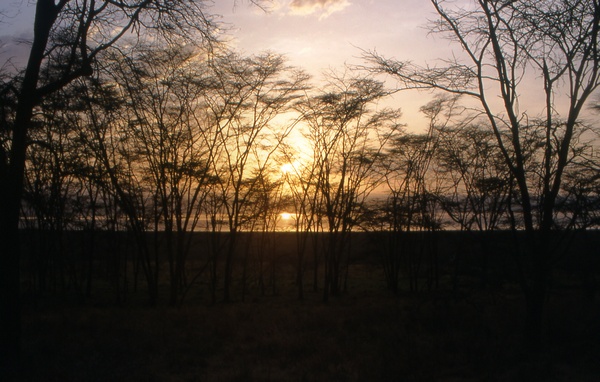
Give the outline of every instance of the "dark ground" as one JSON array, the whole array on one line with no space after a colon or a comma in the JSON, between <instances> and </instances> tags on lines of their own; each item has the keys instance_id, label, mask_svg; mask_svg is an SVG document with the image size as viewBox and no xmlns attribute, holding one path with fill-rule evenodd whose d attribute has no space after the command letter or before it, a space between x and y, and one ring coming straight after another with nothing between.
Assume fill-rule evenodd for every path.
<instances>
[{"instance_id":1,"label":"dark ground","mask_svg":"<svg viewBox=\"0 0 600 382\"><path fill-rule=\"evenodd\" d=\"M585 301L577 291L555 294L548 309L544 350L538 355L527 354L521 347L522 302L518 291L508 291L490 296L485 292L459 296L437 292L396 296L356 291L351 295L339 297L326 304L320 302L320 294L302 302L279 296L267 297L250 302L176 308L132 306L127 307L57 304L26 310L24 323L23 380L46 381L400 381L597 381L600 376L600 308L598 302Z\"/></svg>"},{"instance_id":2,"label":"dark ground","mask_svg":"<svg viewBox=\"0 0 600 382\"><path fill-rule=\"evenodd\" d=\"M166 297L161 299L158 307L147 307L143 291L129 293L127 301L119 305L112 301L110 287L95 281L92 297L82 301L68 293L55 293L24 299L22 381L600 381L600 296L585 294L578 277L562 276L552 285L548 298L542 351L533 355L522 348L524 301L517 285L506 280L482 289L465 274L461 274L462 284L454 290L449 276L442 275L440 286L432 291L407 292L405 288L397 295L385 291L381 267L370 259L349 266L349 291L323 304L321 292L308 291L304 301L297 301L292 279L280 279L277 294L249 294L247 300L209 305L206 288L195 288L181 308L166 307Z\"/></svg>"}]
</instances>

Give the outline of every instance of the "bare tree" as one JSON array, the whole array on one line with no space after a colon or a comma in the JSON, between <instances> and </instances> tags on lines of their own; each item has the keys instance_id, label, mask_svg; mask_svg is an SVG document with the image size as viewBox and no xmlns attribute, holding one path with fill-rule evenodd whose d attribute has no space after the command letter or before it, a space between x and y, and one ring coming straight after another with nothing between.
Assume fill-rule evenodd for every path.
<instances>
[{"instance_id":1,"label":"bare tree","mask_svg":"<svg viewBox=\"0 0 600 382\"><path fill-rule=\"evenodd\" d=\"M341 292L344 280L342 272L347 264L347 253L351 230L357 226L360 214L360 207L380 183L382 178L377 166L387 145L397 133L399 112L386 109L377 112L371 109L378 101L387 95L382 83L368 77L357 77L341 76L332 73L322 92L309 99L304 107L303 116L309 128L308 139L313 148L315 165L314 169L315 187L318 198L313 205L319 209L315 212L324 218L318 221L327 233L324 247L325 261L323 298L326 302L331 294L335 295Z\"/></svg>"},{"instance_id":2,"label":"bare tree","mask_svg":"<svg viewBox=\"0 0 600 382\"><path fill-rule=\"evenodd\" d=\"M564 191L561 195L559 207L557 215L557 219L565 221L579 231L592 228L596 229L600 224L600 159L592 146L585 145L581 148L584 152L581 157L569 171L565 173L565 178L563 186Z\"/></svg>"},{"instance_id":3,"label":"bare tree","mask_svg":"<svg viewBox=\"0 0 600 382\"><path fill-rule=\"evenodd\" d=\"M194 50L169 47L162 48L150 46L144 49L137 48L136 52L115 59L109 70L123 91L122 97L128 107L122 111L128 123L122 126L132 132L129 136L132 156L137 154L137 170L148 184L148 191L158 203L154 213L164 234L165 248L169 265L169 277L171 285L170 304L176 304L181 291L185 286L185 265L191 242L191 234L195 229L201 215L201 205L207 193L208 168L211 158L213 146L203 140L204 124L198 114L202 112L202 101L206 95L205 83L207 66L203 59L204 55Z\"/></svg>"},{"instance_id":4,"label":"bare tree","mask_svg":"<svg viewBox=\"0 0 600 382\"><path fill-rule=\"evenodd\" d=\"M125 36L140 36L143 31L153 32L169 39L185 38L191 41L200 35L212 41L213 22L204 12L204 3L191 1L135 0L97 2L93 1L37 0L31 49L22 77L17 86L17 101L11 133L10 146L2 159L0 180L3 185L0 195L0 229L3 233L0 245L3 251L1 262L0 337L3 370L14 371L18 364L20 332L19 269L19 246L18 239L19 214L29 134L35 107L48 95L63 87L78 77L90 75L93 71L93 66L100 53L112 47Z\"/></svg>"},{"instance_id":5,"label":"bare tree","mask_svg":"<svg viewBox=\"0 0 600 382\"><path fill-rule=\"evenodd\" d=\"M317 189L316 175L319 170L319 164L317 150L307 153L305 149L292 144L283 144L282 149L282 174L285 186L283 192L285 196L284 204L287 211L292 211L293 229L295 233L296 253L296 282L298 290L298 296L299 300L304 300L304 276L306 265L306 256L310 247L310 238L316 239L315 233L320 229L319 219L320 203L321 199ZM313 288L317 290L318 274L319 252L316 245L316 240L313 240L313 269L314 273ZM310 134L306 133L307 141L310 141Z\"/></svg>"},{"instance_id":6,"label":"bare tree","mask_svg":"<svg viewBox=\"0 0 600 382\"><path fill-rule=\"evenodd\" d=\"M252 265L256 267L255 271L260 294L265 295L267 284L267 270L269 283L273 295L277 293L278 266L279 260L276 255L277 239L273 234L276 232L282 210L283 182L277 176L278 170L277 166L273 168L266 168L262 171L258 171L256 178L252 179L254 186L247 196L248 205L245 211L243 221L246 221L242 229L246 232L245 249L242 261L242 300L245 299L252 276Z\"/></svg>"},{"instance_id":7,"label":"bare tree","mask_svg":"<svg viewBox=\"0 0 600 382\"><path fill-rule=\"evenodd\" d=\"M523 286L527 302L526 335L529 343L535 348L541 344L544 303L546 296L548 279L553 262L551 231L558 226L554 217L563 176L572 161L573 138L579 127L579 117L587 100L600 83L598 44L600 5L597 0L538 2L527 0L508 1L500 0L477 0L461 6L442 0L432 0L432 4L440 17L431 27L432 32L441 34L458 44L464 54L434 67L422 67L411 63L388 59L374 52L367 55L374 71L392 74L399 81L400 89L435 89L454 94L462 94L475 100L480 112L487 120L519 193L520 212L527 238L525 275ZM540 172L531 173L526 154L527 129L535 118L542 132L537 144L541 146ZM537 114L525 108L524 88L537 85L541 107ZM565 105L557 104L562 91L566 94Z\"/></svg>"},{"instance_id":8,"label":"bare tree","mask_svg":"<svg viewBox=\"0 0 600 382\"><path fill-rule=\"evenodd\" d=\"M482 287L487 284L487 269L489 254L489 233L498 229L509 228L508 220L508 205L513 185L511 177L503 163L494 138L490 130L484 127L476 125L468 125L462 127L446 129L440 132L442 142L437 158L443 171L451 178L442 197L442 207L454 223L458 224L461 231L467 232L471 235L478 232L477 238L481 247L482 281Z\"/></svg>"},{"instance_id":9,"label":"bare tree","mask_svg":"<svg viewBox=\"0 0 600 382\"><path fill-rule=\"evenodd\" d=\"M440 205L454 227L467 237L476 237L481 247L482 283L485 287L487 280L487 267L489 255L489 233L499 228L508 228L508 205L513 183L491 129L481 125L478 119L458 104L460 96L439 96L424 108L434 120L434 128L438 137L438 146L434 157L439 173L444 174L444 184L440 196ZM457 285L461 254L460 248L455 255L455 288ZM464 243L460 240L459 248ZM476 231L482 235L475 235Z\"/></svg>"},{"instance_id":10,"label":"bare tree","mask_svg":"<svg viewBox=\"0 0 600 382\"><path fill-rule=\"evenodd\" d=\"M139 155L130 138L132 134L128 121L124 117L123 108L125 102L118 90L117 84L109 81L102 70L95 77L78 81L80 107L74 111L72 121L79 133L78 140L85 155L97 161L98 173L94 181L101 190L103 195L104 209L107 220L107 230L114 232L123 226L131 235L135 247L133 259L134 265L134 288L137 289L139 273L143 272L147 286L149 302L152 306L157 302L159 269L158 251L149 241L148 230L153 227L152 198L138 169ZM126 284L127 255L121 257L118 246L114 255L112 280L115 287L115 293L118 303L122 300Z\"/></svg>"},{"instance_id":11,"label":"bare tree","mask_svg":"<svg viewBox=\"0 0 600 382\"><path fill-rule=\"evenodd\" d=\"M65 232L76 227L78 218L73 208L75 201L80 194L81 186L78 174L81 158L73 140L77 132L70 123L68 118L69 98L62 94L57 94L48 98L40 106L37 113L38 123L32 128L30 137L31 141L27 154L28 164L26 176L23 208L27 210L26 214L37 222L36 227L40 231L41 239L46 243L31 262L33 268L37 268L37 286L41 292L46 288L46 276L54 278L54 286L58 285L61 289L78 287L78 279L73 259L67 256Z\"/></svg>"},{"instance_id":12,"label":"bare tree","mask_svg":"<svg viewBox=\"0 0 600 382\"><path fill-rule=\"evenodd\" d=\"M424 270L424 253L432 261L427 263L432 274L428 274L428 285L432 287L437 277L437 264L435 246L429 246L435 243L433 233L439 229L437 198L439 184L434 169L434 156L438 150L439 140L433 121L426 133L403 133L394 138L383 163L386 191L389 195L381 207L380 220L383 224L383 230L390 235L379 245L383 245L383 265L388 288L394 292L398 292L398 284L401 270L405 271L408 277L410 291L415 291L420 288L419 281Z\"/></svg>"},{"instance_id":13,"label":"bare tree","mask_svg":"<svg viewBox=\"0 0 600 382\"><path fill-rule=\"evenodd\" d=\"M208 117L213 126L207 130L207 140L215 143L216 150L210 164L211 170L218 180L216 184L229 230L229 242L225 253L224 286L224 300L229 301L232 295L231 288L238 233L247 222L247 218L252 215L251 197L256 189L261 186L260 180L268 173L275 153L283 140L297 123L296 119L275 123L275 118L282 115L291 108L293 103L305 88L308 77L302 72L287 66L283 57L271 53L245 58L232 53L214 58L210 64L213 69L212 88L216 93L206 100Z\"/></svg>"}]
</instances>

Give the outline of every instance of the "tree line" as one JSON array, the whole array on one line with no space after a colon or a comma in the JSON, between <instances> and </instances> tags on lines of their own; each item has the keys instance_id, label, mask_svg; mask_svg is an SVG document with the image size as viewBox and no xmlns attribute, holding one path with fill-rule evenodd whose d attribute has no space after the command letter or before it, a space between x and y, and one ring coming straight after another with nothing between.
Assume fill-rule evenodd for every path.
<instances>
[{"instance_id":1,"label":"tree line","mask_svg":"<svg viewBox=\"0 0 600 382\"><path fill-rule=\"evenodd\" d=\"M429 122L424 132L413 132L402 123L401 110L380 106L394 93L372 75L361 71L330 72L318 86L302 70L286 65L285 57L270 52L248 57L230 51L216 52L152 44L109 53L94 76L76 80L42 101L37 110L30 133L20 227L43 233L27 274L35 293L43 293L58 282L62 288L77 288L85 295L91 295L98 232L125 232L132 238L131 252L115 263L133 262L137 277L146 285L150 304L157 304L160 280L168 280L170 305L180 304L193 279L208 279L212 302L233 300L232 286L249 274L235 274L236 267L248 273L239 232L255 233L262 246L269 241L266 234L279 231L282 211L292 215L287 229L296 232L296 265L298 297L303 298L308 268L314 272L313 285L321 285L324 300L343 291L352 232L389 233L379 247L387 287L396 293L404 277L410 290L433 287L439 279L435 232L446 230L487 233L498 230L522 231L526 228L517 182L505 164L502 152L487 121L464 108L461 95L438 95L420 110ZM591 169L596 142L588 129L580 128L555 210L555 230L590 229L598 226L597 174ZM530 135L521 151L533 173L538 173L544 164L543 125L523 126L519 133ZM210 232L212 238L200 273L190 274L188 257L192 256L194 232ZM66 249L71 231L85 231L84 261L74 267ZM121 295L127 272L119 269L114 275L117 300ZM536 190L530 201L537 208L543 194ZM8 121L12 112L8 106L4 111ZM482 261L488 259L483 248Z\"/></svg>"}]
</instances>

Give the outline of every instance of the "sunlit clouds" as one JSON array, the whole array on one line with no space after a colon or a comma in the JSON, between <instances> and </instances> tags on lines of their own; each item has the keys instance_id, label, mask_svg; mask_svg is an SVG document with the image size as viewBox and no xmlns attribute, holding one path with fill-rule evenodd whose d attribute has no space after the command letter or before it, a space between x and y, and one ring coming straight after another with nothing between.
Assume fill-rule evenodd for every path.
<instances>
[{"instance_id":1,"label":"sunlit clouds","mask_svg":"<svg viewBox=\"0 0 600 382\"><path fill-rule=\"evenodd\" d=\"M320 20L324 19L332 14L343 10L352 4L346 0L292 0L289 6L293 14L300 15L311 15L316 14Z\"/></svg>"}]
</instances>

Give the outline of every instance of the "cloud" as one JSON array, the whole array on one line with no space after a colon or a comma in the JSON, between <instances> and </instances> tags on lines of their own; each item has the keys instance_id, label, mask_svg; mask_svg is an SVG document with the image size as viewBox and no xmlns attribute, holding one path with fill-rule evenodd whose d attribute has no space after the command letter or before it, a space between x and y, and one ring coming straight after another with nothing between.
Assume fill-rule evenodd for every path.
<instances>
[{"instance_id":1,"label":"cloud","mask_svg":"<svg viewBox=\"0 0 600 382\"><path fill-rule=\"evenodd\" d=\"M292 0L289 6L292 10L292 14L301 15L319 14L319 19L324 19L336 12L343 10L351 4L348 0Z\"/></svg>"}]
</instances>

